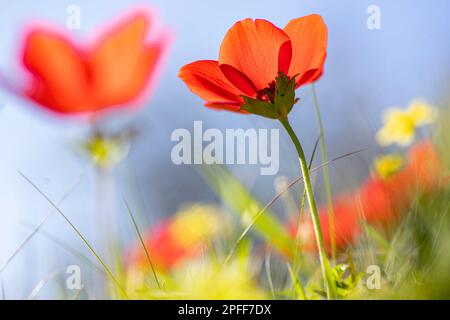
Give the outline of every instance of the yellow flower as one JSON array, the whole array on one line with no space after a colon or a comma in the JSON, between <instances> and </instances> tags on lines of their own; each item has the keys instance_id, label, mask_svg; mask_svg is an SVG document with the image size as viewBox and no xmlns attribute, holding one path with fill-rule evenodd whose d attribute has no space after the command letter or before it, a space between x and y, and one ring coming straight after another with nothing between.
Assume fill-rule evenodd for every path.
<instances>
[{"instance_id":1,"label":"yellow flower","mask_svg":"<svg viewBox=\"0 0 450 320\"><path fill-rule=\"evenodd\" d=\"M159 289L155 284L151 272L144 272L139 269L129 269L126 275L127 294L132 299L179 299L196 300L200 299L217 300L250 300L263 299L267 297L263 290L257 287L252 273L250 270L248 257L238 257L226 264L211 259L207 257L200 261L193 261L175 270L171 276L167 275L157 274L163 289Z\"/></svg>"},{"instance_id":2,"label":"yellow flower","mask_svg":"<svg viewBox=\"0 0 450 320\"><path fill-rule=\"evenodd\" d=\"M374 160L374 166L376 171L379 176L383 179L387 178L393 174L394 174L403 166L404 162L404 160L402 156L397 154L393 154L389 155L386 155L379 157Z\"/></svg>"},{"instance_id":3,"label":"yellow flower","mask_svg":"<svg viewBox=\"0 0 450 320\"><path fill-rule=\"evenodd\" d=\"M115 138L106 138L99 136L93 136L84 144L84 148L95 164L104 167L110 167L115 165L121 161L125 157L127 153L126 147L119 139Z\"/></svg>"},{"instance_id":4,"label":"yellow flower","mask_svg":"<svg viewBox=\"0 0 450 320\"><path fill-rule=\"evenodd\" d=\"M417 127L418 126L425 125L433 123L437 120L438 113L436 109L428 104L423 100L415 100L410 103L408 108L408 112L410 116L413 120Z\"/></svg>"},{"instance_id":5,"label":"yellow flower","mask_svg":"<svg viewBox=\"0 0 450 320\"><path fill-rule=\"evenodd\" d=\"M415 135L415 131L418 127L432 123L437 120L437 110L422 100L414 100L409 105L407 109L393 108L387 110L383 116L383 121L384 125L377 133L376 138L378 143L383 146L387 146L396 143L402 146L408 146L413 140Z\"/></svg>"},{"instance_id":6,"label":"yellow flower","mask_svg":"<svg viewBox=\"0 0 450 320\"><path fill-rule=\"evenodd\" d=\"M206 241L213 236L218 234L223 229L224 225L223 219L214 207L202 205L195 205L187 209L179 212L176 216L170 228L171 234L185 247L190 247L204 241Z\"/></svg>"},{"instance_id":7,"label":"yellow flower","mask_svg":"<svg viewBox=\"0 0 450 320\"><path fill-rule=\"evenodd\" d=\"M237 259L226 264L216 262L191 264L185 271L177 281L178 289L181 294L183 299L194 299L231 300L229 299L244 300L265 299L264 292L257 288L249 271L248 260Z\"/></svg>"}]
</instances>

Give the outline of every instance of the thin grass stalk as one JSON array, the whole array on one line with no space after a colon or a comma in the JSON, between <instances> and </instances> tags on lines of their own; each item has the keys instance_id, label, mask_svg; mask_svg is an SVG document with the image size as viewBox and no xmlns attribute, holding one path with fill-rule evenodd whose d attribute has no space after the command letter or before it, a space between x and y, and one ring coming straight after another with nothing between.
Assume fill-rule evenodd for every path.
<instances>
[{"instance_id":1,"label":"thin grass stalk","mask_svg":"<svg viewBox=\"0 0 450 320\"><path fill-rule=\"evenodd\" d=\"M101 265L109 277L112 281L126 298L129 298L126 292L120 283L108 267L103 261L87 240L79 230L63 212L35 183L29 179L26 175L19 171L19 173L38 193L53 207L68 224L78 236Z\"/></svg>"},{"instance_id":2,"label":"thin grass stalk","mask_svg":"<svg viewBox=\"0 0 450 320\"><path fill-rule=\"evenodd\" d=\"M332 260L333 264L336 264L336 250L335 227L335 218L332 197L331 185L328 170L328 166L325 164L322 169L327 202L327 206L329 218L329 225L331 244L331 248ZM313 94L314 105L319 127L320 133L320 140L322 160L323 164L327 162L327 150L326 146L324 128L319 105L318 100L316 89L314 84L311 85Z\"/></svg>"}]
</instances>

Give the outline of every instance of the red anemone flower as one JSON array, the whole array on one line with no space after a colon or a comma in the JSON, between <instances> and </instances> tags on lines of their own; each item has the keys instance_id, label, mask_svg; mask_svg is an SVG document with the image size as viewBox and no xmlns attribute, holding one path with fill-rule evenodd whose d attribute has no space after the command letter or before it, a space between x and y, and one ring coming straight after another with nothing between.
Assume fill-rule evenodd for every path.
<instances>
[{"instance_id":1,"label":"red anemone flower","mask_svg":"<svg viewBox=\"0 0 450 320\"><path fill-rule=\"evenodd\" d=\"M180 237L178 230L173 228L176 221L175 219L167 219L148 231L144 238L145 245L148 251L151 255L152 263L157 270L164 272L170 271L187 260L197 257L207 246L204 239L200 238L196 239L191 243L186 244ZM141 246L138 244L129 251L127 259L129 267L134 266L141 266L147 264L147 257Z\"/></svg>"},{"instance_id":2,"label":"red anemone flower","mask_svg":"<svg viewBox=\"0 0 450 320\"><path fill-rule=\"evenodd\" d=\"M129 105L144 93L154 79L158 68L167 48L169 37L167 32L154 33L152 40L147 39L151 19L147 13L139 11L107 30L94 45L83 47L77 45L60 33L46 28L32 28L25 39L23 58L24 66L32 76L31 82L27 85L22 94L36 103L49 110L63 114L95 114L111 107Z\"/></svg>"},{"instance_id":3,"label":"red anemone flower","mask_svg":"<svg viewBox=\"0 0 450 320\"><path fill-rule=\"evenodd\" d=\"M197 252L197 247L187 248L181 244L177 238L171 231L171 221L167 220L157 226L147 234L144 240L148 251L151 255L152 263L157 270L162 271L166 271L170 270L185 260L194 256ZM131 250L128 258L129 266L142 265L146 265L147 261L147 258L141 247L138 245Z\"/></svg>"},{"instance_id":4,"label":"red anemone flower","mask_svg":"<svg viewBox=\"0 0 450 320\"><path fill-rule=\"evenodd\" d=\"M237 22L226 34L221 45L218 61L210 60L197 61L184 66L179 73L179 77L184 81L191 91L206 101L206 106L226 110L247 113L242 107L249 98L265 102L274 102L276 78L282 73L290 79L295 79L294 89L315 81L323 74L323 65L326 57L327 39L327 29L320 15L313 14L308 16L291 20L282 30L268 21L260 19L247 19Z\"/></svg>"},{"instance_id":5,"label":"red anemone flower","mask_svg":"<svg viewBox=\"0 0 450 320\"><path fill-rule=\"evenodd\" d=\"M432 192L443 186L448 185L448 181L442 181L442 173L445 167L432 141L424 140L411 147L408 153L408 162L406 166L390 177L383 179L377 176L371 176L366 179L359 188L348 194L344 194L333 200L333 206L335 221L334 229L336 247L343 248L355 241L362 231L360 220L375 226L387 226L394 223L406 213L408 208L418 195ZM293 236L297 236L297 228L304 245L308 249L315 248L312 239L313 223L309 220L304 222L299 228L291 221L290 230ZM328 209L324 206L319 210L322 230L327 250L331 250L331 236Z\"/></svg>"}]
</instances>

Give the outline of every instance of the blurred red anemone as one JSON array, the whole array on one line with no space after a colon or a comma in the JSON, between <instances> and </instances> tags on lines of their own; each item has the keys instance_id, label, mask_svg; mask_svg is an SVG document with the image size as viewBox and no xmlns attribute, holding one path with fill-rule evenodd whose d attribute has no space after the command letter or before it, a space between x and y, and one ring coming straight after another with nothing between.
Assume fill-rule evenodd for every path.
<instances>
[{"instance_id":1,"label":"blurred red anemone","mask_svg":"<svg viewBox=\"0 0 450 320\"><path fill-rule=\"evenodd\" d=\"M243 96L266 101L268 92L274 89L273 84L280 71L291 78L296 76L296 88L314 82L322 75L324 62L326 57L327 39L327 29L321 16L314 14L291 20L282 30L264 19L245 19L234 24L225 36L221 45L218 60L203 60L194 62L184 66L179 73L179 77L184 81L191 91L206 101L205 105L209 107L245 113L241 108L244 103Z\"/></svg>"},{"instance_id":2,"label":"blurred red anemone","mask_svg":"<svg viewBox=\"0 0 450 320\"><path fill-rule=\"evenodd\" d=\"M370 177L362 184L360 188L349 194L342 195L335 199L333 206L335 218L335 240L338 248L343 248L356 240L362 231L360 221L362 220L372 225L385 226L396 222L402 214L406 212L411 203L418 195L431 192L441 186L443 181L441 181L443 165L432 141L425 140L414 145L408 152L408 162L406 166L389 178L383 179L375 175ZM314 247L313 234L313 226L311 221L304 221L300 227L299 232L304 245L310 249ZM327 208L324 206L319 210L324 239L327 249L331 249L331 235ZM292 223L290 228L293 235L297 235L297 227Z\"/></svg>"},{"instance_id":3,"label":"blurred red anemone","mask_svg":"<svg viewBox=\"0 0 450 320\"><path fill-rule=\"evenodd\" d=\"M92 114L116 106L122 106L132 104L144 92L148 85L154 78L158 67L166 51L169 38L167 33L163 32L155 36L151 42L146 39L151 21L148 15L142 11L136 13L107 30L95 45L84 48L77 46L70 40L60 34L45 28L34 28L26 35L23 56L24 67L32 74L32 80L24 91L24 95L45 108L52 111L63 114Z\"/></svg>"},{"instance_id":4,"label":"blurred red anemone","mask_svg":"<svg viewBox=\"0 0 450 320\"><path fill-rule=\"evenodd\" d=\"M224 220L215 215L208 212L201 208L194 207L187 211L181 211L177 215L162 222L147 231L144 237L144 241L147 249L151 256L152 263L158 271L167 272L178 266L187 260L197 257L202 251L207 250L209 240L219 232L217 228L224 226ZM145 252L139 244L134 246L130 252L127 260L129 267L143 266L148 263Z\"/></svg>"},{"instance_id":5,"label":"blurred red anemone","mask_svg":"<svg viewBox=\"0 0 450 320\"><path fill-rule=\"evenodd\" d=\"M185 247L171 231L171 221L167 220L157 226L147 234L144 240L145 242L146 248L151 255L151 261L155 268L160 271L166 271L170 270L186 259L193 257L198 251L198 247ZM141 246L136 246L130 253L128 261L130 266L143 265L147 265L147 258Z\"/></svg>"}]
</instances>

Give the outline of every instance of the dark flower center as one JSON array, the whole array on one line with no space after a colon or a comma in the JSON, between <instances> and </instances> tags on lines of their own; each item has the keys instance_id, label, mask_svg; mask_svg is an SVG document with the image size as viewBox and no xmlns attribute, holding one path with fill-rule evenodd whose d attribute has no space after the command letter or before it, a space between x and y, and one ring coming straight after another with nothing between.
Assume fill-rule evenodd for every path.
<instances>
[{"instance_id":1,"label":"dark flower center","mask_svg":"<svg viewBox=\"0 0 450 320\"><path fill-rule=\"evenodd\" d=\"M257 99L265 102L269 102L274 103L275 101L275 96L276 82L275 80L270 83L269 83L268 87L258 91L257 95Z\"/></svg>"}]
</instances>

